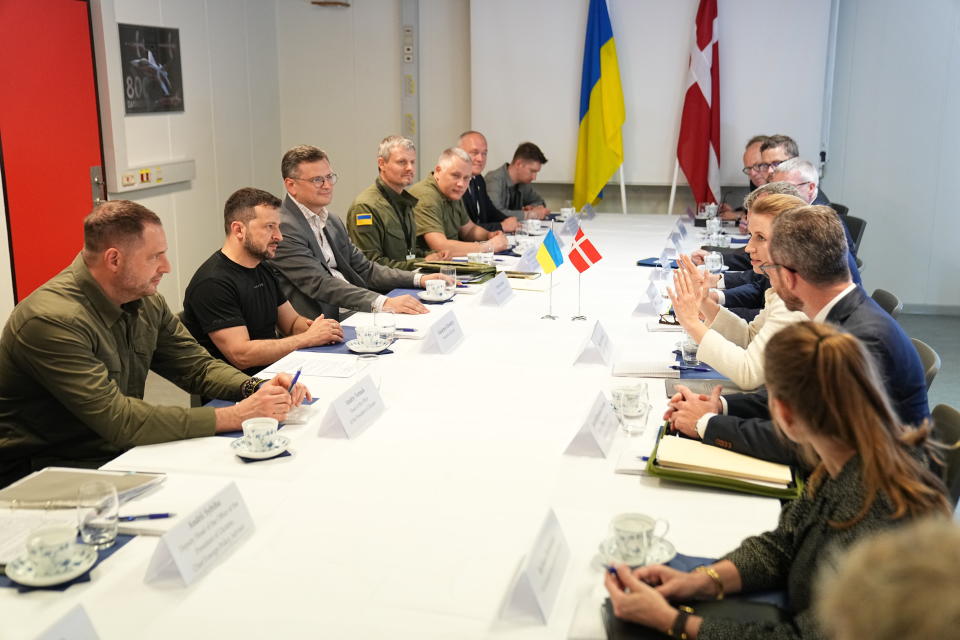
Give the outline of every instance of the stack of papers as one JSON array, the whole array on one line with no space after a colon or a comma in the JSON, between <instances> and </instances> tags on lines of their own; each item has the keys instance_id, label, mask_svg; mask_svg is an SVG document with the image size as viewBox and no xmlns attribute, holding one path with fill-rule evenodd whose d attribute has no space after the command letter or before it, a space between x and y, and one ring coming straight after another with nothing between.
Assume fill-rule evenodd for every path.
<instances>
[{"instance_id":1,"label":"stack of papers","mask_svg":"<svg viewBox=\"0 0 960 640\"><path fill-rule=\"evenodd\" d=\"M119 500L121 504L154 488L164 481L166 474L150 473L132 473L56 467L47 467L20 480L0 491L0 506L16 509L52 509L73 507L77 506L77 492L79 487L86 482L100 480L112 483L116 488Z\"/></svg>"},{"instance_id":2,"label":"stack of papers","mask_svg":"<svg viewBox=\"0 0 960 640\"><path fill-rule=\"evenodd\" d=\"M786 488L794 481L790 466L769 462L685 438L668 436L661 439L656 454L656 463L663 468L693 471L733 479L744 480L771 487Z\"/></svg>"},{"instance_id":3,"label":"stack of papers","mask_svg":"<svg viewBox=\"0 0 960 640\"><path fill-rule=\"evenodd\" d=\"M680 378L680 370L673 368L677 363L673 360L651 360L649 361L624 359L615 361L612 368L612 375L617 376L624 376L650 378Z\"/></svg>"}]
</instances>

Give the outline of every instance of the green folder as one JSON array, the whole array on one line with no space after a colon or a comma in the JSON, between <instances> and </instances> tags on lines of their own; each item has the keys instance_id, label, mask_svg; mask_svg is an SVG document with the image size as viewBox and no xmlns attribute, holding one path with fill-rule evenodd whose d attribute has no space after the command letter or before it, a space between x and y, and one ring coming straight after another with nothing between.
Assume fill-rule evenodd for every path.
<instances>
[{"instance_id":1,"label":"green folder","mask_svg":"<svg viewBox=\"0 0 960 640\"><path fill-rule=\"evenodd\" d=\"M801 497L804 487L804 482L795 469L791 469L793 477L793 482L785 488L779 488L760 485L749 481L701 472L695 472L663 467L657 463L657 452L660 440L664 437L666 430L664 424L661 428L657 443L647 462L646 471L649 475L674 481L711 487L752 494L783 499L795 499Z\"/></svg>"}]
</instances>

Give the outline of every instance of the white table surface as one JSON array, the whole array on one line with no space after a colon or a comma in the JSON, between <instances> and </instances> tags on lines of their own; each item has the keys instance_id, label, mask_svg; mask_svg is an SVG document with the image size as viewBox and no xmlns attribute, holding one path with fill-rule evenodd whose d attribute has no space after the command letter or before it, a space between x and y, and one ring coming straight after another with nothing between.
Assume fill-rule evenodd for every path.
<instances>
[{"instance_id":1,"label":"white table surface","mask_svg":"<svg viewBox=\"0 0 960 640\"><path fill-rule=\"evenodd\" d=\"M589 321L575 323L577 273L568 263L554 273L553 308L559 320L541 320L548 303L547 292L519 291L505 307L480 307L480 295L463 295L419 318L398 316L399 326L426 326L446 310L454 309L467 337L452 354L420 354L421 341L402 340L365 370L379 386L387 411L376 423L352 441L317 437L318 421L282 430L292 441L292 457L245 465L229 452L229 438L214 437L135 448L113 461L106 468L165 471L191 479L209 492L210 483L236 481L255 521L256 532L227 559L188 588L144 583L144 574L158 538L139 536L93 571L93 580L64 592L0 590L0 638L34 636L80 602L102 638L288 637L359 638L567 638L575 617L579 637L603 637L599 614L602 573L593 559L613 514L638 510L670 521L669 539L683 554L717 556L735 547L743 537L774 527L780 506L777 500L665 483L651 477L615 474L612 468L629 439L620 433L608 459L563 455L596 395L618 383L605 365L571 363L598 319L617 348L664 354L673 349L677 334L645 332L648 317L633 314L653 270L634 266L637 258L659 255L675 218L606 214L582 225L604 259L582 276L582 308ZM510 582L549 508L556 512L572 554L549 624L496 621ZM356 381L307 377L320 416L337 394ZM663 380L650 380L655 413L663 412ZM346 325L369 321L365 314L356 314ZM185 509L180 490L171 499Z\"/></svg>"}]
</instances>

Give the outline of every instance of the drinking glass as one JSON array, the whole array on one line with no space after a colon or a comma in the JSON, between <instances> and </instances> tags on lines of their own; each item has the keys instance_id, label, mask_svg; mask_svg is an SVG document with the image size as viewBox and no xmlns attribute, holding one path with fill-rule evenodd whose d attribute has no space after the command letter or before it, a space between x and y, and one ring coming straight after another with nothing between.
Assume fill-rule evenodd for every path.
<instances>
[{"instance_id":1,"label":"drinking glass","mask_svg":"<svg viewBox=\"0 0 960 640\"><path fill-rule=\"evenodd\" d=\"M394 340L396 329L396 323L395 314L390 311L381 311L374 314L374 324L377 328L379 333L379 337L381 341L388 344Z\"/></svg>"},{"instance_id":2,"label":"drinking glass","mask_svg":"<svg viewBox=\"0 0 960 640\"><path fill-rule=\"evenodd\" d=\"M439 272L445 284L445 295L451 296L455 293L456 287L456 268L452 266L442 266Z\"/></svg>"},{"instance_id":3,"label":"drinking glass","mask_svg":"<svg viewBox=\"0 0 960 640\"><path fill-rule=\"evenodd\" d=\"M116 539L118 527L118 514L119 502L116 489L113 484L100 480L83 483L78 489L77 496L77 509L78 525L82 542L99 550L112 546Z\"/></svg>"},{"instance_id":4,"label":"drinking glass","mask_svg":"<svg viewBox=\"0 0 960 640\"><path fill-rule=\"evenodd\" d=\"M689 366L696 366L700 364L698 357L698 345L690 335L684 331L681 349L683 364Z\"/></svg>"}]
</instances>

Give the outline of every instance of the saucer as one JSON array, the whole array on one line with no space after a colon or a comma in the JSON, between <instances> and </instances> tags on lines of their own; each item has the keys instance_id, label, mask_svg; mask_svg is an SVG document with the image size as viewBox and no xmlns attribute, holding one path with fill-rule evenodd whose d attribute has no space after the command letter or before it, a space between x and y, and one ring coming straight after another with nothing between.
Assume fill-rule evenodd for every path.
<instances>
[{"instance_id":1,"label":"saucer","mask_svg":"<svg viewBox=\"0 0 960 640\"><path fill-rule=\"evenodd\" d=\"M381 347L373 347L361 345L358 339L352 339L354 340L347 341L345 346L352 352L363 354L373 354L380 353L388 349L393 342Z\"/></svg>"},{"instance_id":2,"label":"saucer","mask_svg":"<svg viewBox=\"0 0 960 640\"><path fill-rule=\"evenodd\" d=\"M425 291L421 291L417 293L417 294L420 299L426 302L433 302L435 303L444 302L451 299L455 293L451 294L444 294L438 297L431 294Z\"/></svg>"},{"instance_id":3,"label":"saucer","mask_svg":"<svg viewBox=\"0 0 960 640\"><path fill-rule=\"evenodd\" d=\"M244 458L253 459L266 459L278 456L288 449L290 442L288 438L277 434L270 449L263 451L250 451L247 447L247 441L246 437L240 437L233 440L230 445L236 455Z\"/></svg>"},{"instance_id":4,"label":"saucer","mask_svg":"<svg viewBox=\"0 0 960 640\"><path fill-rule=\"evenodd\" d=\"M649 551L648 556L644 565L630 565L633 567L660 564L664 564L674 558L677 552L672 544L667 540L663 538L654 538ZM616 547L616 541L612 536L600 543L598 549L601 562L606 565L616 565L624 562L619 556Z\"/></svg>"},{"instance_id":5,"label":"saucer","mask_svg":"<svg viewBox=\"0 0 960 640\"><path fill-rule=\"evenodd\" d=\"M45 587L64 583L83 575L97 562L98 554L94 547L77 544L74 556L67 565L55 573L51 574L38 575L35 571L34 563L25 555L18 557L5 567L5 571L8 578L15 582L25 586L34 587Z\"/></svg>"}]
</instances>

